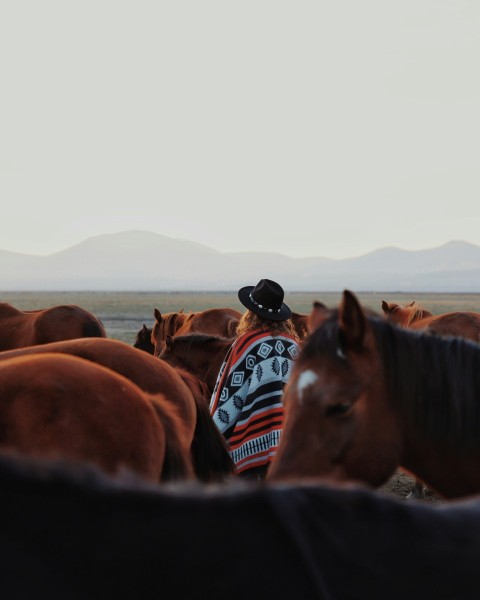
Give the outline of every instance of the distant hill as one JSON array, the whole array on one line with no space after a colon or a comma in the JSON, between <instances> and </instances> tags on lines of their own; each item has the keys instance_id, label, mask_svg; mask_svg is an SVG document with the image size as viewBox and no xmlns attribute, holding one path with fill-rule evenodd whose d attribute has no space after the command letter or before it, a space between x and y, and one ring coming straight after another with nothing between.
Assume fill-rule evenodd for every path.
<instances>
[{"instance_id":1,"label":"distant hill","mask_svg":"<svg viewBox=\"0 0 480 600\"><path fill-rule=\"evenodd\" d=\"M200 244L143 231L129 231L102 235L90 238L79 244L45 257L33 256L0 250L0 291L70 291L74 290L139 291L198 291L203 290L222 291L235 290L244 285L253 285L261 278L266 277L279 281L287 291L339 291L346 288L356 291L480 292L480 247L466 242L452 241L439 247L418 251L407 251L396 248L385 248L354 258L338 260L322 257L294 258L275 253L222 253Z\"/></svg>"}]
</instances>

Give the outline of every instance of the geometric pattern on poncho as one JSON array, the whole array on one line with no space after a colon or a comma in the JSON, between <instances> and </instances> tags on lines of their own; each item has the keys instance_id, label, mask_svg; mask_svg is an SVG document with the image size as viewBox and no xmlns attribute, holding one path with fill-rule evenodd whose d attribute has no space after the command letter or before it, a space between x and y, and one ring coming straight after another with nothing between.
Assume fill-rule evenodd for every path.
<instances>
[{"instance_id":1,"label":"geometric pattern on poncho","mask_svg":"<svg viewBox=\"0 0 480 600\"><path fill-rule=\"evenodd\" d=\"M299 347L294 339L285 334L273 336L268 332L258 331L245 334L237 339L230 349L220 371L212 397L210 409L214 421L228 443L238 473L250 468L268 464L276 452L280 438L283 424L283 406L282 402L283 388L290 375L293 359L298 355Z\"/></svg>"}]
</instances>

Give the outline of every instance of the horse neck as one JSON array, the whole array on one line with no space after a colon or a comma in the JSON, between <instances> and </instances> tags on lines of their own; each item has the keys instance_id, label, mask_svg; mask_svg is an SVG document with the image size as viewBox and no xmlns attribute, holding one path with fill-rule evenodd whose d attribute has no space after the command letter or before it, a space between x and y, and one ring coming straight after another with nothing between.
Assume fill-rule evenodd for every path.
<instances>
[{"instance_id":1,"label":"horse neck","mask_svg":"<svg viewBox=\"0 0 480 600\"><path fill-rule=\"evenodd\" d=\"M412 436L425 436L433 447L459 446L480 448L480 404L477 399L480 386L480 347L457 338L447 339L414 332L392 326L385 322L376 324L372 321L382 359L388 398L401 418L404 430L412 432Z\"/></svg>"},{"instance_id":2,"label":"horse neck","mask_svg":"<svg viewBox=\"0 0 480 600\"><path fill-rule=\"evenodd\" d=\"M194 344L187 340L180 344L178 338L175 342L176 351L173 355L177 366L193 374L206 384L209 392L211 394L215 385L218 373L223 362L225 356L231 344L230 340L220 341L222 342L213 341L211 344L214 348L206 347L204 340Z\"/></svg>"},{"instance_id":3,"label":"horse neck","mask_svg":"<svg viewBox=\"0 0 480 600\"><path fill-rule=\"evenodd\" d=\"M162 339L165 340L168 334L169 335L173 336L177 335L183 335L184 331L188 331L188 328L185 326L192 320L193 313L186 314L184 313L171 313L168 317L167 322L165 322L163 330L163 335Z\"/></svg>"},{"instance_id":4,"label":"horse neck","mask_svg":"<svg viewBox=\"0 0 480 600\"><path fill-rule=\"evenodd\" d=\"M400 466L420 479L430 488L446 498L457 498L477 493L480 486L480 474L476 467L480 459L480 452L468 453L458 451L456 447L448 447L443 450L432 446L424 436L419 436L417 432L405 430L404 435Z\"/></svg>"}]
</instances>

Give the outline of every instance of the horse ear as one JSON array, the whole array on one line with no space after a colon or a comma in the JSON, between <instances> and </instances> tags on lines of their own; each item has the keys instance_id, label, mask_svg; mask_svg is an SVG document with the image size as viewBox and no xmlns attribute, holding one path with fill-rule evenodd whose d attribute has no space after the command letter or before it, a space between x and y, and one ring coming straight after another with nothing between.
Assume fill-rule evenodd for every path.
<instances>
[{"instance_id":1,"label":"horse ear","mask_svg":"<svg viewBox=\"0 0 480 600\"><path fill-rule=\"evenodd\" d=\"M174 340L172 336L171 335L167 335L165 339L165 344L167 348L167 349L172 350L174 345Z\"/></svg>"},{"instance_id":2,"label":"horse ear","mask_svg":"<svg viewBox=\"0 0 480 600\"><path fill-rule=\"evenodd\" d=\"M327 308L323 303L314 300L311 311L307 318L306 325L308 333L310 334L322 324L328 316L329 312Z\"/></svg>"},{"instance_id":3,"label":"horse ear","mask_svg":"<svg viewBox=\"0 0 480 600\"><path fill-rule=\"evenodd\" d=\"M390 313L390 309L388 303L386 301L382 300L382 309L385 314L389 314Z\"/></svg>"},{"instance_id":4,"label":"horse ear","mask_svg":"<svg viewBox=\"0 0 480 600\"><path fill-rule=\"evenodd\" d=\"M339 309L339 322L342 338L339 352L343 354L348 347L358 351L363 347L366 330L366 319L360 304L355 295L348 290L344 290L342 300Z\"/></svg>"},{"instance_id":5,"label":"horse ear","mask_svg":"<svg viewBox=\"0 0 480 600\"><path fill-rule=\"evenodd\" d=\"M146 333L148 332L148 328L147 328L146 324L143 324L142 330L144 330L142 331Z\"/></svg>"},{"instance_id":6,"label":"horse ear","mask_svg":"<svg viewBox=\"0 0 480 600\"><path fill-rule=\"evenodd\" d=\"M154 316L156 320L156 321L160 322L162 320L162 316L160 312L156 307L154 310Z\"/></svg>"},{"instance_id":7,"label":"horse ear","mask_svg":"<svg viewBox=\"0 0 480 600\"><path fill-rule=\"evenodd\" d=\"M183 314L184 312L184 308L183 306L179 312L179 314Z\"/></svg>"},{"instance_id":8,"label":"horse ear","mask_svg":"<svg viewBox=\"0 0 480 600\"><path fill-rule=\"evenodd\" d=\"M407 307L405 308L409 308L414 306L413 305L415 304L415 301L413 301L405 306Z\"/></svg>"}]
</instances>

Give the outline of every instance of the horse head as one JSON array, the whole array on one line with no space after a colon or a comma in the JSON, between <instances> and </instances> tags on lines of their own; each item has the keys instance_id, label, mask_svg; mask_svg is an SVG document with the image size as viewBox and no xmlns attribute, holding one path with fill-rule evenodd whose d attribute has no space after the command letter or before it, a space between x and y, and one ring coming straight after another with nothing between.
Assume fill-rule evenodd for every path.
<instances>
[{"instance_id":1,"label":"horse head","mask_svg":"<svg viewBox=\"0 0 480 600\"><path fill-rule=\"evenodd\" d=\"M285 424L278 452L270 469L269 480L305 477L324 477L337 480L361 480L376 485L384 482L398 463L396 423L391 411L381 400L384 394L382 371L374 334L366 314L354 294L345 290L338 310L320 315L323 319L306 340L295 363L284 393ZM383 454L382 469L378 468L377 453L380 447ZM314 307L315 312L322 307ZM312 317L312 327L316 324Z\"/></svg>"},{"instance_id":2,"label":"horse head","mask_svg":"<svg viewBox=\"0 0 480 600\"><path fill-rule=\"evenodd\" d=\"M176 333L186 320L187 316L183 311L183 307L180 312L167 313L163 315L156 307L154 313L155 322L152 329L151 336L151 342L154 347L154 356L158 357L160 354L165 344L165 340L168 335L172 336Z\"/></svg>"},{"instance_id":3,"label":"horse head","mask_svg":"<svg viewBox=\"0 0 480 600\"><path fill-rule=\"evenodd\" d=\"M151 337L152 331L150 328L147 328L146 324L143 324L142 329L137 332L135 341L133 345L136 348L147 352L150 354L154 354L154 346L151 341Z\"/></svg>"}]
</instances>

